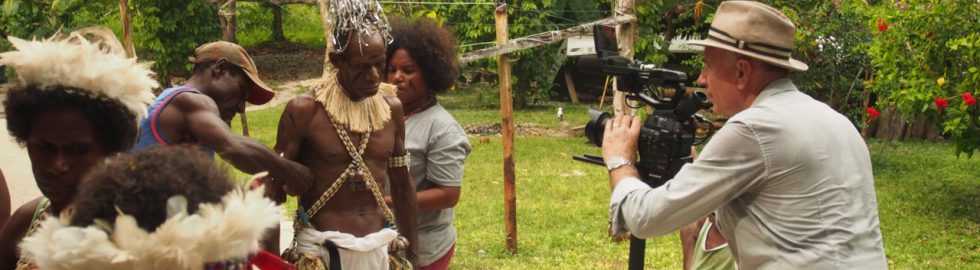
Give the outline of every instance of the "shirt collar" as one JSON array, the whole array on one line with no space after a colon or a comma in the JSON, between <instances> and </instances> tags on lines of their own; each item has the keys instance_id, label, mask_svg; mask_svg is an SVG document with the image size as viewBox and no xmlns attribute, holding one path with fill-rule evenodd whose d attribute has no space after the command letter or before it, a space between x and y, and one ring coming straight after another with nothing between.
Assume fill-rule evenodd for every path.
<instances>
[{"instance_id":1,"label":"shirt collar","mask_svg":"<svg viewBox=\"0 0 980 270\"><path fill-rule=\"evenodd\" d=\"M777 94L790 91L798 91L798 89L792 81L787 77L782 77L784 78L777 79L769 83L760 93L755 99L752 104L753 107L760 103L761 101L766 99Z\"/></svg>"}]
</instances>

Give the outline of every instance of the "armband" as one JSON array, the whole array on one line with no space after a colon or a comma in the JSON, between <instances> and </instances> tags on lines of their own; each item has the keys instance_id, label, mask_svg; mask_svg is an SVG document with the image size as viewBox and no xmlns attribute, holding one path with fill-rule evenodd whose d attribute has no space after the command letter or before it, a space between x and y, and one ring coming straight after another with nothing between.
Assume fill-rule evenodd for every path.
<instances>
[{"instance_id":1,"label":"armband","mask_svg":"<svg viewBox=\"0 0 980 270\"><path fill-rule=\"evenodd\" d=\"M388 161L388 167L390 168L407 167L410 161L410 157L408 153L404 154L406 155L394 157L390 157Z\"/></svg>"}]
</instances>

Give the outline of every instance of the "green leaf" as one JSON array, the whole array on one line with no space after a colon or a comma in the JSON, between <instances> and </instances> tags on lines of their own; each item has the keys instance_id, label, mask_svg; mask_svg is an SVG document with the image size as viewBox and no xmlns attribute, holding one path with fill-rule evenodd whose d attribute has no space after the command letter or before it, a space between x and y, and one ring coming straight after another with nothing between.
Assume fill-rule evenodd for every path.
<instances>
[{"instance_id":1,"label":"green leaf","mask_svg":"<svg viewBox=\"0 0 980 270\"><path fill-rule=\"evenodd\" d=\"M18 10L20 5L21 0L5 0L3 4L3 11L5 16L11 16L17 13Z\"/></svg>"}]
</instances>

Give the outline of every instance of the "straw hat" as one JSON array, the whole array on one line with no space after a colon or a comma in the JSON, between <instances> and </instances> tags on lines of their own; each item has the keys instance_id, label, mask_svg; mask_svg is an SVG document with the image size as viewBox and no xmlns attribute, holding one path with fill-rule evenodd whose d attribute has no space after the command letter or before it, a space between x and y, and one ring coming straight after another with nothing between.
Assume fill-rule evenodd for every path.
<instances>
[{"instance_id":1,"label":"straw hat","mask_svg":"<svg viewBox=\"0 0 980 270\"><path fill-rule=\"evenodd\" d=\"M792 21L780 11L767 5L752 1L728 1L720 4L710 28L707 39L689 42L689 44L723 49L744 55L778 66L797 71L804 71L808 70L808 65L791 57L792 52L795 48L794 37L796 29Z\"/></svg>"}]
</instances>

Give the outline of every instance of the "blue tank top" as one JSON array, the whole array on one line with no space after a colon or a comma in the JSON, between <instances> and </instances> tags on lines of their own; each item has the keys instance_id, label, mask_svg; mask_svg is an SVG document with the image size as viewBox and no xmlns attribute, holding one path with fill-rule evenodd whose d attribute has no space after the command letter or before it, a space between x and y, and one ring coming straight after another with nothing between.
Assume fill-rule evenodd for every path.
<instances>
[{"instance_id":1,"label":"blue tank top","mask_svg":"<svg viewBox=\"0 0 980 270\"><path fill-rule=\"evenodd\" d=\"M173 98L180 94L189 92L191 93L202 94L196 89L185 86L181 86L166 89L158 96L152 105L148 107L147 115L140 120L140 130L138 139L132 151L138 151L156 145L169 146L173 145L170 141L165 138L159 129L158 119L163 110L172 102ZM212 158L215 153L213 148L197 143L202 151L207 152Z\"/></svg>"}]
</instances>

